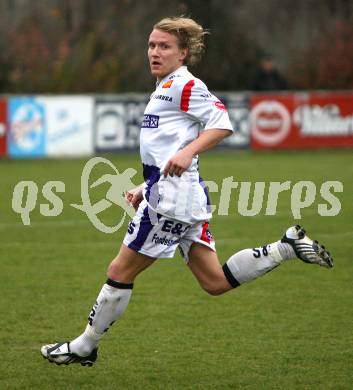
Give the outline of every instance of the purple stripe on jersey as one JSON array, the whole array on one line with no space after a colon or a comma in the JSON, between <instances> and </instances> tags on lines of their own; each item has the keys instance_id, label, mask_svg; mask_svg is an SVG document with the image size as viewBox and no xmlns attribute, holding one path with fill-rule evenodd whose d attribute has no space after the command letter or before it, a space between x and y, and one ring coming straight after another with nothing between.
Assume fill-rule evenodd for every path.
<instances>
[{"instance_id":1,"label":"purple stripe on jersey","mask_svg":"<svg viewBox=\"0 0 353 390\"><path fill-rule=\"evenodd\" d=\"M146 200L149 201L152 185L154 190L153 196L154 200L154 207L158 203L159 197L157 193L158 191L158 185L153 185L158 182L160 178L160 170L158 167L151 165L143 164L143 173L144 179L147 185L145 196Z\"/></svg>"},{"instance_id":2,"label":"purple stripe on jersey","mask_svg":"<svg viewBox=\"0 0 353 390\"><path fill-rule=\"evenodd\" d=\"M129 248L138 252L141 248L145 242L147 238L153 227L153 226L150 220L148 209L148 207L146 207L143 212L143 215L140 222L139 230L138 230L136 238L128 245Z\"/></svg>"},{"instance_id":3,"label":"purple stripe on jersey","mask_svg":"<svg viewBox=\"0 0 353 390\"><path fill-rule=\"evenodd\" d=\"M207 200L207 212L211 212L211 203L210 201L208 189L204 181L200 175L199 177L199 183L203 189L204 192Z\"/></svg>"},{"instance_id":4,"label":"purple stripe on jersey","mask_svg":"<svg viewBox=\"0 0 353 390\"><path fill-rule=\"evenodd\" d=\"M160 176L160 170L158 167L151 165L143 164L143 176L146 183L148 184L147 181L150 180L158 181L158 180ZM158 179L156 180L153 178L157 177L158 175Z\"/></svg>"}]
</instances>

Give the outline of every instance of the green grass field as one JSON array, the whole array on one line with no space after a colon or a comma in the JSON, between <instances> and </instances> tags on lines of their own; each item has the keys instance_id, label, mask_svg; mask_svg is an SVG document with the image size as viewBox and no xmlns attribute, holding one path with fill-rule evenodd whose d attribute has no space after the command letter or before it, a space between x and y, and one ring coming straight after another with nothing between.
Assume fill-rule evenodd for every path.
<instances>
[{"instance_id":1,"label":"green grass field","mask_svg":"<svg viewBox=\"0 0 353 390\"><path fill-rule=\"evenodd\" d=\"M262 153L231 151L218 151L201 156L201 176L221 184L224 177L233 176L235 181L289 181L311 180L317 185L317 196L313 205L303 210L301 220L294 220L290 206L290 192L281 195L276 216L265 216L264 208L256 217L241 216L237 211L237 190L233 196L228 216L214 216L211 226L221 263L239 249L256 246L279 239L288 225L299 223L329 248L335 259L335 268L329 270L295 261L289 262L258 280L220 297L211 297L201 290L178 253L174 260L160 260L138 277L128 310L101 341L98 363L92 368L77 366L59 367L49 364L40 356L39 349L45 343L73 338L84 329L88 313L105 279L106 268L120 246L126 226L111 236L97 231L82 212L71 207L69 203L80 203L80 176L86 160L0 161L1 190L0 195L0 279L1 324L0 329L0 389L287 389L353 389L353 155L351 150L338 151ZM35 181L39 187L37 207L30 215L31 226L23 226L20 216L11 209L12 193L16 183L25 180ZM48 180L59 180L65 182L65 192L60 194L64 207L62 214L56 217L43 217L39 211L39 204L47 202L41 194L41 188ZM319 191L322 183L329 180L342 181L344 192L337 194L342 206L341 212L332 218L318 215L318 204L324 203ZM106 155L121 171L129 167L140 170L139 157L135 154ZM104 221L113 225L120 217L118 208L113 207L103 213ZM107 187L103 185L92 193L97 200L105 195ZM213 194L212 200L217 201L217 194Z\"/></svg>"}]
</instances>

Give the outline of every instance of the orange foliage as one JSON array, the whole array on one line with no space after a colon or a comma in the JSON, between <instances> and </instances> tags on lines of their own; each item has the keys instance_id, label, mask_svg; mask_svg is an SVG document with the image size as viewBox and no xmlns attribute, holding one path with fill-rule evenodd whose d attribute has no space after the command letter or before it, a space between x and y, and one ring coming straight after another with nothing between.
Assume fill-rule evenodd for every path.
<instances>
[{"instance_id":1,"label":"orange foliage","mask_svg":"<svg viewBox=\"0 0 353 390\"><path fill-rule=\"evenodd\" d=\"M353 89L353 26L346 22L340 21L335 24L334 28L330 31L321 33L320 39L304 51L298 53L295 60L290 68L290 76L291 84L297 88L304 89Z\"/></svg>"}]
</instances>

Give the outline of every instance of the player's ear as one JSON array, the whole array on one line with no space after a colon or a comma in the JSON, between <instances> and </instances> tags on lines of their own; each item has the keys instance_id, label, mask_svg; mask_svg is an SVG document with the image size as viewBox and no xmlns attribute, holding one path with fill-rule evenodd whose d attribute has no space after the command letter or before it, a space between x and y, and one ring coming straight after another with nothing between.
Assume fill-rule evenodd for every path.
<instances>
[{"instance_id":1,"label":"player's ear","mask_svg":"<svg viewBox=\"0 0 353 390\"><path fill-rule=\"evenodd\" d=\"M180 54L180 58L184 63L184 61L188 54L188 48L182 48Z\"/></svg>"}]
</instances>

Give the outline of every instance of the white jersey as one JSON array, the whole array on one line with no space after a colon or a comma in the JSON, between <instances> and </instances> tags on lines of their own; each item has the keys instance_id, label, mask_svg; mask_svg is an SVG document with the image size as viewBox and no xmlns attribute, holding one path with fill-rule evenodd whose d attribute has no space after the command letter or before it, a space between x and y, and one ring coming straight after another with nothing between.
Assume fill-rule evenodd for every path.
<instances>
[{"instance_id":1,"label":"white jersey","mask_svg":"<svg viewBox=\"0 0 353 390\"><path fill-rule=\"evenodd\" d=\"M190 73L186 66L182 66L161 80L160 80L145 110L140 136L140 150L146 184L144 192L144 196L151 208L158 213L190 224L210 219L211 213L207 190L198 172L198 156L194 157L191 166L179 177L163 176L162 172L169 159L186 146L197 138L201 130L214 129L223 129L233 131L226 108L220 100L209 92L205 84Z\"/></svg>"}]
</instances>

